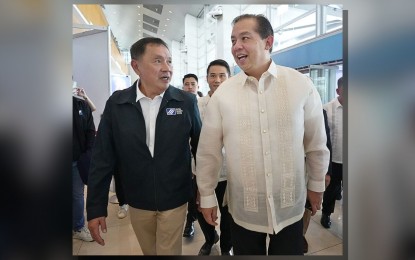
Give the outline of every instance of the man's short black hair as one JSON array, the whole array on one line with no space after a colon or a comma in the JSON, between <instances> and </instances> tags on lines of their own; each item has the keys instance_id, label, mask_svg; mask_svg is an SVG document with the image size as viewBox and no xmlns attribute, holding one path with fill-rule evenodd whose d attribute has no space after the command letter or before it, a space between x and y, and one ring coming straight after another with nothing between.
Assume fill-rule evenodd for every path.
<instances>
[{"instance_id":1,"label":"man's short black hair","mask_svg":"<svg viewBox=\"0 0 415 260\"><path fill-rule=\"evenodd\" d=\"M337 87L340 88L338 87L343 87L343 77L340 77L337 82Z\"/></svg>"},{"instance_id":2,"label":"man's short black hair","mask_svg":"<svg viewBox=\"0 0 415 260\"><path fill-rule=\"evenodd\" d=\"M144 53L147 45L150 44L162 45L169 49L167 45L162 39L154 37L146 37L139 40L132 45L130 49L130 54L132 59L138 60Z\"/></svg>"},{"instance_id":3,"label":"man's short black hair","mask_svg":"<svg viewBox=\"0 0 415 260\"><path fill-rule=\"evenodd\" d=\"M221 66L225 67L228 73L228 77L229 76L231 75L230 70L229 64L224 60L220 59L217 59L211 62L210 63L207 68L207 75L209 74L209 70L211 66Z\"/></svg>"},{"instance_id":4,"label":"man's short black hair","mask_svg":"<svg viewBox=\"0 0 415 260\"><path fill-rule=\"evenodd\" d=\"M184 84L184 80L187 78L193 78L197 81L195 82L198 82L198 77L194 74L193 74L189 73L191 74L186 74L183 78L183 82Z\"/></svg>"},{"instance_id":5,"label":"man's short black hair","mask_svg":"<svg viewBox=\"0 0 415 260\"><path fill-rule=\"evenodd\" d=\"M238 16L232 21L232 25L234 25L238 22L242 20L248 19L252 19L256 20L257 25L255 29L256 32L260 35L261 39L265 39L269 36L274 36L274 32L272 26L270 22L264 15L260 14L241 14L243 15ZM273 46L272 45L269 51L270 53L272 52L272 48Z\"/></svg>"}]
</instances>

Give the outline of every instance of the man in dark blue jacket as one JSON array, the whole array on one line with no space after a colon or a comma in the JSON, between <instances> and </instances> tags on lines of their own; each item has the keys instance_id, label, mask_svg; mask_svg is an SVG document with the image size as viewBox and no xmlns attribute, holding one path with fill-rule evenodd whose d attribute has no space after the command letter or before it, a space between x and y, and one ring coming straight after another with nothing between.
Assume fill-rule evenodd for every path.
<instances>
[{"instance_id":1,"label":"man in dark blue jacket","mask_svg":"<svg viewBox=\"0 0 415 260\"><path fill-rule=\"evenodd\" d=\"M89 231L85 226L85 221L84 212L85 208L84 203L84 188L86 181L85 177L89 176L84 173L83 169L88 169L86 166L82 167L85 163L87 166L90 156L90 152L93 146L95 135L95 127L91 109L86 101L80 99L72 96L73 104L73 142L72 177L72 218L73 238L85 241L92 242L93 240Z\"/></svg>"},{"instance_id":2,"label":"man in dark blue jacket","mask_svg":"<svg viewBox=\"0 0 415 260\"><path fill-rule=\"evenodd\" d=\"M183 91L169 85L172 75L171 55L166 43L158 38L149 37L141 39L131 46L131 66L140 78L130 88L115 92L108 100L100 123L92 156L90 174L88 183L87 210L88 225L92 236L99 244L104 245L104 241L100 235L100 230L106 233L106 222L109 187L116 163L119 171L126 201L130 206L130 215L132 226L144 255L182 255L182 233L186 214L187 204L191 196L192 173L191 168L191 153L195 156L201 127L201 123L195 95Z\"/></svg>"}]
</instances>

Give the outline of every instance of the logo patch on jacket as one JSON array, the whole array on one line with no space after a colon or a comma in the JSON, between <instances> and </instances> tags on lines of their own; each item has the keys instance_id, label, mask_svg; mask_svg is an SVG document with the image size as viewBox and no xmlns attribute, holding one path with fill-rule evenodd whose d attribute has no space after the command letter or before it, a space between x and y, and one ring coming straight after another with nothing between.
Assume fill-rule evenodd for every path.
<instances>
[{"instance_id":1,"label":"logo patch on jacket","mask_svg":"<svg viewBox=\"0 0 415 260\"><path fill-rule=\"evenodd\" d=\"M166 108L166 114L169 115L181 115L183 112L184 111L180 108Z\"/></svg>"}]
</instances>

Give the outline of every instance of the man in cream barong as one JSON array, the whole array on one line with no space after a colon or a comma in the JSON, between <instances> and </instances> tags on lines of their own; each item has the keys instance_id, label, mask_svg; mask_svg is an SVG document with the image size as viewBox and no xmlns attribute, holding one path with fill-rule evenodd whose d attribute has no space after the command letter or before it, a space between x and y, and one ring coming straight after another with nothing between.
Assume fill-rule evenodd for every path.
<instances>
[{"instance_id":1,"label":"man in cream barong","mask_svg":"<svg viewBox=\"0 0 415 260\"><path fill-rule=\"evenodd\" d=\"M264 16L245 14L234 19L231 38L232 44L232 53L237 64L243 71L224 82L212 97L206 109L197 154L197 182L200 194L202 212L207 222L217 226L217 208L214 190L218 182L218 173L222 164L222 147L226 149L228 185L224 201L228 206L231 217L231 235L234 255L303 255L302 219L306 197L310 200L313 215L320 209L325 185L324 183L329 161L329 152L326 146L326 137L320 96L309 78L292 69L276 65L270 57L274 40L274 34L271 24ZM269 235L269 246L265 244Z\"/></svg>"}]
</instances>

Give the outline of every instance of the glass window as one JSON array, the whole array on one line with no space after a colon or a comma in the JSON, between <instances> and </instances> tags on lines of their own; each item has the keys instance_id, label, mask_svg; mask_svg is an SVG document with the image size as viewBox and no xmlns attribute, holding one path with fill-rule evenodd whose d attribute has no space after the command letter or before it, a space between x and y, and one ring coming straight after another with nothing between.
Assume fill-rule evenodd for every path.
<instances>
[{"instance_id":1,"label":"glass window","mask_svg":"<svg viewBox=\"0 0 415 260\"><path fill-rule=\"evenodd\" d=\"M330 5L326 6L326 33L328 33L342 28L342 21L343 23L342 14L342 6L340 5Z\"/></svg>"},{"instance_id":2,"label":"glass window","mask_svg":"<svg viewBox=\"0 0 415 260\"><path fill-rule=\"evenodd\" d=\"M245 6L241 6L242 14L261 14L266 15L266 11L267 5L247 5Z\"/></svg>"},{"instance_id":3,"label":"glass window","mask_svg":"<svg viewBox=\"0 0 415 260\"><path fill-rule=\"evenodd\" d=\"M316 16L314 11L296 21L292 23L277 30L274 35L274 50L280 50L296 44L305 41L309 39L315 38L316 34Z\"/></svg>"},{"instance_id":4,"label":"glass window","mask_svg":"<svg viewBox=\"0 0 415 260\"><path fill-rule=\"evenodd\" d=\"M293 5L270 5L270 21L275 31L274 38L274 51L280 50L311 38L315 37L316 25L316 19L315 15L316 11L316 5L303 5L295 4Z\"/></svg>"},{"instance_id":5,"label":"glass window","mask_svg":"<svg viewBox=\"0 0 415 260\"><path fill-rule=\"evenodd\" d=\"M305 15L307 13L311 13L316 11L316 5L302 5L297 4L293 5L270 5L270 13L271 17L269 17L272 27L277 30L285 24L292 22L293 20Z\"/></svg>"}]
</instances>

